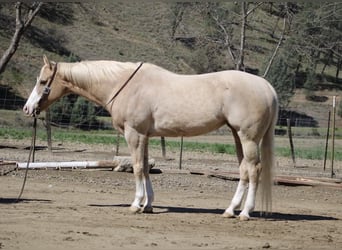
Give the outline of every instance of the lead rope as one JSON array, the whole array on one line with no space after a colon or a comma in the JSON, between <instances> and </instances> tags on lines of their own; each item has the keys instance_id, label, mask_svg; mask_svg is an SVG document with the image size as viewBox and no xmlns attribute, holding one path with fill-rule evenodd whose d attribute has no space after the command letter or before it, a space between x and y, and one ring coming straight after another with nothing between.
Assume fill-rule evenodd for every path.
<instances>
[{"instance_id":1,"label":"lead rope","mask_svg":"<svg viewBox=\"0 0 342 250\"><path fill-rule=\"evenodd\" d=\"M18 196L17 201L18 202L19 202L23 193L25 186L26 183L29 166L31 160L31 156L34 162L34 155L36 139L37 118L35 116L34 118L33 127L31 143L29 155L27 162L24 179L22 185L21 190Z\"/></svg>"}]
</instances>

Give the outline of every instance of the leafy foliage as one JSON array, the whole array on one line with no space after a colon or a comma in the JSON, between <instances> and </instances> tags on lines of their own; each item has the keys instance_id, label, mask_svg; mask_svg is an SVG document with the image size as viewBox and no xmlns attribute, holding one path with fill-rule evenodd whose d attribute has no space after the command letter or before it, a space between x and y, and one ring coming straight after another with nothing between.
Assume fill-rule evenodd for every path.
<instances>
[{"instance_id":1,"label":"leafy foliage","mask_svg":"<svg viewBox=\"0 0 342 250\"><path fill-rule=\"evenodd\" d=\"M73 106L72 111L70 118L70 123L77 127L85 129L86 128L95 127L93 126L98 125L98 121L96 120L95 109L93 104L81 97L78 97L76 102L75 102Z\"/></svg>"},{"instance_id":2,"label":"leafy foliage","mask_svg":"<svg viewBox=\"0 0 342 250\"><path fill-rule=\"evenodd\" d=\"M273 66L271 69L267 78L273 86L277 92L281 107L286 107L294 93L295 85L295 76L293 72L293 69L285 62L284 58L280 57L275 61Z\"/></svg>"}]
</instances>

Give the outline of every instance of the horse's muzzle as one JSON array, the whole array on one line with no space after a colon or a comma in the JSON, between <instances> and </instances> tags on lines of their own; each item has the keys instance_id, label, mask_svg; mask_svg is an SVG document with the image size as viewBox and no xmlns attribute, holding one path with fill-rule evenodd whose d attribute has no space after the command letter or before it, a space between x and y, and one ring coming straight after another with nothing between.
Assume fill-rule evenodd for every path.
<instances>
[{"instance_id":1,"label":"horse's muzzle","mask_svg":"<svg viewBox=\"0 0 342 250\"><path fill-rule=\"evenodd\" d=\"M32 110L29 109L31 108L27 105L24 105L23 110L24 113L28 116L30 116L35 117L39 115L41 111L40 108L41 107L37 107Z\"/></svg>"}]
</instances>

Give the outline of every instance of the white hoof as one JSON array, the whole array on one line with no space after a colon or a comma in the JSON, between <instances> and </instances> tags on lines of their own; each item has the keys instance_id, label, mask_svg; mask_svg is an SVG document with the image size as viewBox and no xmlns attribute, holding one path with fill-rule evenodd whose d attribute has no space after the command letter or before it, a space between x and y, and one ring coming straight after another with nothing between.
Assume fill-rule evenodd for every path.
<instances>
[{"instance_id":1,"label":"white hoof","mask_svg":"<svg viewBox=\"0 0 342 250\"><path fill-rule=\"evenodd\" d=\"M236 217L235 214L232 214L228 212L225 212L221 215L225 218L235 218Z\"/></svg>"},{"instance_id":2,"label":"white hoof","mask_svg":"<svg viewBox=\"0 0 342 250\"><path fill-rule=\"evenodd\" d=\"M132 206L131 205L129 209L130 211L130 212L135 214L136 213L141 213L142 212L142 208L140 207Z\"/></svg>"},{"instance_id":3,"label":"white hoof","mask_svg":"<svg viewBox=\"0 0 342 250\"><path fill-rule=\"evenodd\" d=\"M240 214L239 217L240 221L247 221L251 218L248 216L244 215Z\"/></svg>"}]
</instances>

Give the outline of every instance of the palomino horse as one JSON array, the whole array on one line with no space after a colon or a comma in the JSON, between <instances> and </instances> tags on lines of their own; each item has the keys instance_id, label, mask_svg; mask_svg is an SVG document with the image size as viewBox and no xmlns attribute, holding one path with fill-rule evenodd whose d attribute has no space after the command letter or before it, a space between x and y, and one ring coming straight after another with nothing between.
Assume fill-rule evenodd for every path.
<instances>
[{"instance_id":1,"label":"palomino horse","mask_svg":"<svg viewBox=\"0 0 342 250\"><path fill-rule=\"evenodd\" d=\"M148 137L161 136L169 137L182 136L194 136L210 132L224 125L228 125L235 139L237 155L240 166L240 179L237 189L229 206L224 212L223 217L235 217L234 212L242 202L245 191L248 187L247 197L243 208L239 215L241 220L247 220L255 205L255 198L259 180L261 176L262 197L268 211L271 200L271 190L272 182L271 169L273 165L273 150L274 128L277 116L278 102L276 93L271 85L267 81L260 77L240 71L226 71L197 75L181 75L173 73L150 63L125 63L113 61L88 61L73 63L60 63L50 62L44 55L44 65L41 70L37 82L24 107L23 111L28 115L34 116L65 94L74 93L82 96L104 107L111 114L114 127L124 134L132 156L136 188L135 197L130 209L134 212L152 212L152 205L154 194L149 176L148 157Z\"/></svg>"}]
</instances>

